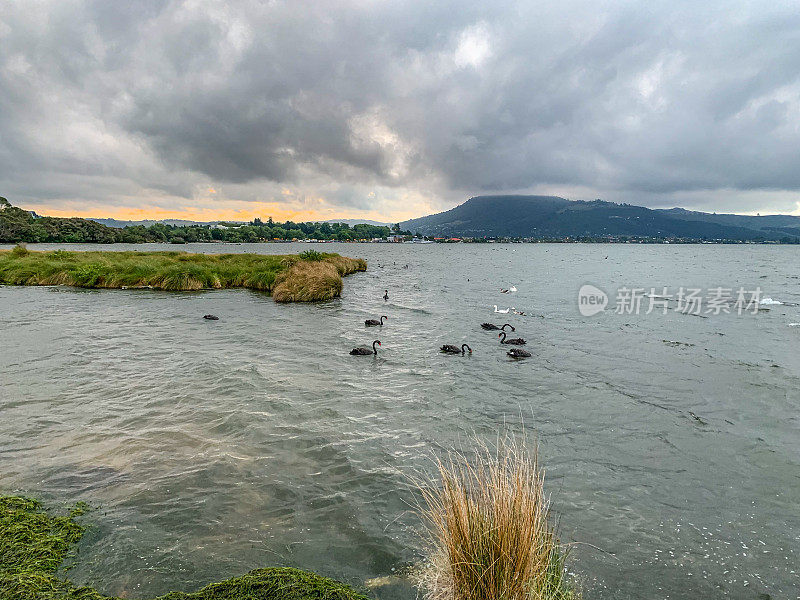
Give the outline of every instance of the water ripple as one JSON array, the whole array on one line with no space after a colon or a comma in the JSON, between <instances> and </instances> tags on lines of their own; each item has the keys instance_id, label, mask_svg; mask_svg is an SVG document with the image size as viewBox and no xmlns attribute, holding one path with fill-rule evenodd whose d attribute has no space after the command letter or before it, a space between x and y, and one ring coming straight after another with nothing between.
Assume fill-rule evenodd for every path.
<instances>
[{"instance_id":1,"label":"water ripple","mask_svg":"<svg viewBox=\"0 0 800 600\"><path fill-rule=\"evenodd\" d=\"M794 250L783 247L606 246L538 245L339 246L334 250L368 258L370 271L347 278L342 299L315 305L277 305L261 293L240 290L176 293L0 287L4 338L0 355L0 488L65 501L84 499L98 506L71 578L111 594L139 597L194 587L259 566L287 563L358 583L389 575L420 558L408 474L431 468L430 453L468 445L475 434L492 439L503 426L522 427L538 434L556 508L568 538L605 549L575 546L573 569L584 577L587 597L608 598L787 597L796 586L800 484L799 358L796 349L800 307L786 304L753 318L720 315L694 320L678 314L635 316L605 313L589 320L577 314L574 295L582 283L593 282L609 290L619 286L751 286L769 268L769 295L791 302L799 298ZM479 329L481 321L513 322L535 357L526 361L510 361L495 334ZM291 252L299 248L290 245L190 246L187 250ZM414 589L404 582L373 590L378 598L414 598ZM473 356L444 356L437 351L442 343L471 345ZM352 357L348 350L381 339L379 356ZM515 306L529 315L495 315L492 305ZM385 314L390 318L382 328L365 328L362 321ZM512 282L520 291L514 295L498 293ZM198 318L209 311L221 317L212 323Z\"/></svg>"}]
</instances>

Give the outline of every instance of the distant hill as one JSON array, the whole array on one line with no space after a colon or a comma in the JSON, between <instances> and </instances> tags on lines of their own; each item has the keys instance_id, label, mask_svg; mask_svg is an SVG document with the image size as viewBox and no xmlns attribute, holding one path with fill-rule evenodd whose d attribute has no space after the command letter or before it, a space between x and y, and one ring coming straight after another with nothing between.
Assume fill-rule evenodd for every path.
<instances>
[{"instance_id":1,"label":"distant hill","mask_svg":"<svg viewBox=\"0 0 800 600\"><path fill-rule=\"evenodd\" d=\"M344 223L353 226L359 224L365 224L375 226L390 226L393 224L385 222L381 222L365 219L330 219L323 222L330 223Z\"/></svg>"},{"instance_id":2,"label":"distant hill","mask_svg":"<svg viewBox=\"0 0 800 600\"><path fill-rule=\"evenodd\" d=\"M173 219L153 220L119 220L111 218L90 218L89 220L114 228L123 228L131 226L143 226L148 227L156 223L160 223L177 227L208 226L217 226L222 221L209 221L205 222L186 220ZM389 226L392 224L366 219L330 219L322 222L331 223L345 223L351 226L359 224L366 224L376 226ZM240 225L244 225L248 222L240 221L225 221L225 223L232 223Z\"/></svg>"},{"instance_id":3,"label":"distant hill","mask_svg":"<svg viewBox=\"0 0 800 600\"><path fill-rule=\"evenodd\" d=\"M99 223L108 227L121 229L126 227L135 226L143 226L148 227L154 224L159 223L179 227L204 226L216 226L220 221L201 222L197 221L173 219L153 220L119 220L111 218L89 218L89 220ZM245 225L245 222L240 223Z\"/></svg>"},{"instance_id":4,"label":"distant hill","mask_svg":"<svg viewBox=\"0 0 800 600\"><path fill-rule=\"evenodd\" d=\"M474 197L451 210L401 223L401 228L429 236L549 238L582 237L637 237L751 241L766 240L800 241L800 217L785 215L754 217L739 215L717 215L680 209L656 210L638 206L601 201L570 201L560 197L544 196L499 195Z\"/></svg>"},{"instance_id":5,"label":"distant hill","mask_svg":"<svg viewBox=\"0 0 800 600\"><path fill-rule=\"evenodd\" d=\"M800 217L791 215L775 215L753 216L746 215L707 213L692 211L680 208L658 210L671 217L678 219L709 222L740 227L768 232L791 232L800 235Z\"/></svg>"}]
</instances>

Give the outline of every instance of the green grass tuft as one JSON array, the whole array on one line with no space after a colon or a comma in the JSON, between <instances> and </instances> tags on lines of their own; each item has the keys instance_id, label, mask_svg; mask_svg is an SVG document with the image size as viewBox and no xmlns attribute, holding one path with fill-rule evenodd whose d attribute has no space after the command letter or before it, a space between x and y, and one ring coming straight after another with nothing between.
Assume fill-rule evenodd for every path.
<instances>
[{"instance_id":1,"label":"green grass tuft","mask_svg":"<svg viewBox=\"0 0 800 600\"><path fill-rule=\"evenodd\" d=\"M319 261L323 260L327 255L319 252L315 250L307 250L299 254L300 259L310 261Z\"/></svg>"},{"instance_id":2,"label":"green grass tuft","mask_svg":"<svg viewBox=\"0 0 800 600\"><path fill-rule=\"evenodd\" d=\"M31 253L30 252L23 243L18 243L10 252L12 256L17 257L22 257L27 255Z\"/></svg>"}]
</instances>

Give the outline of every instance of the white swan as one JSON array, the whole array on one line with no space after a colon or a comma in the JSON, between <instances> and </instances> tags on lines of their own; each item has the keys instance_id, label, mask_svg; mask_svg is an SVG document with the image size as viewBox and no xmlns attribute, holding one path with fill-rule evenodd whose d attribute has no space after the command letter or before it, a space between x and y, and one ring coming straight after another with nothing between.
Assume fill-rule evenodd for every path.
<instances>
[{"instance_id":1,"label":"white swan","mask_svg":"<svg viewBox=\"0 0 800 600\"><path fill-rule=\"evenodd\" d=\"M513 285L509 288L509 292L514 293L512 292L517 292L517 288Z\"/></svg>"},{"instance_id":2,"label":"white swan","mask_svg":"<svg viewBox=\"0 0 800 600\"><path fill-rule=\"evenodd\" d=\"M507 308L503 310L499 310L497 305L494 305L494 312L497 313L505 314L509 313L509 309Z\"/></svg>"}]
</instances>

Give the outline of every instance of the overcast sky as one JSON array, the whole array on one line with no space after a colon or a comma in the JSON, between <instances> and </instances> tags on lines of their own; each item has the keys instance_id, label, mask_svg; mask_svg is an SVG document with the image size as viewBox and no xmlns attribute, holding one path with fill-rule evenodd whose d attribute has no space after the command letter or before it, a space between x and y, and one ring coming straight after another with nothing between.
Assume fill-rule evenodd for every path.
<instances>
[{"instance_id":1,"label":"overcast sky","mask_svg":"<svg viewBox=\"0 0 800 600\"><path fill-rule=\"evenodd\" d=\"M683 206L707 211L800 213L800 7L795 1L613 2L598 0L546 2L426 1L164 1L0 0L0 197L45 214L118 217L249 218L256 215L300 218L362 217L393 221L447 209L476 194L522 192L555 194L574 199L605 199L660 207Z\"/></svg>"}]
</instances>

